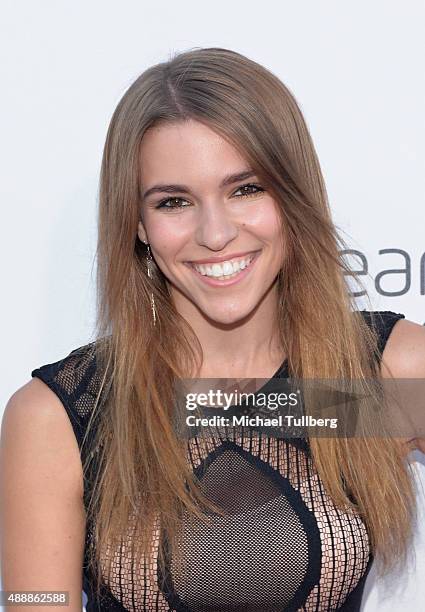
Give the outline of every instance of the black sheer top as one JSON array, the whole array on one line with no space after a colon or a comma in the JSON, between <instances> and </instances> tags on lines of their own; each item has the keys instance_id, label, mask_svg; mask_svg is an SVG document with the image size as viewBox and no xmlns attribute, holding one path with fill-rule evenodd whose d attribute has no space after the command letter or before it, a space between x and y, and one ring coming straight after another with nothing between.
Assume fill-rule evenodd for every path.
<instances>
[{"instance_id":1,"label":"black sheer top","mask_svg":"<svg viewBox=\"0 0 425 612\"><path fill-rule=\"evenodd\" d=\"M359 611L365 582L373 560L367 530L359 514L340 511L328 496L312 462L307 438L273 438L251 429L248 436L226 438L212 435L210 449L202 454L195 435L187 442L187 460L202 483L204 492L226 510L226 516L216 516L208 526L183 521L178 540L186 560L184 573L180 574L169 556L164 577L157 567L134 567L129 554L131 537L130 528L118 555L114 555L112 577L108 584L105 578L100 597L96 598L92 589L93 579L87 568L87 553L92 543L93 525L87 524L82 586L87 597L86 611L136 611L220 612ZM81 451L84 432L99 390L101 375L97 368L92 343L76 349L59 361L34 369L30 374L44 381L60 399L69 417ZM373 325L379 336L379 346L381 353L395 323L405 315L389 311L360 311L369 325ZM152 538L157 550L164 545L159 524ZM286 360L273 377L290 377ZM84 481L86 505L90 489L90 480Z\"/></svg>"}]
</instances>

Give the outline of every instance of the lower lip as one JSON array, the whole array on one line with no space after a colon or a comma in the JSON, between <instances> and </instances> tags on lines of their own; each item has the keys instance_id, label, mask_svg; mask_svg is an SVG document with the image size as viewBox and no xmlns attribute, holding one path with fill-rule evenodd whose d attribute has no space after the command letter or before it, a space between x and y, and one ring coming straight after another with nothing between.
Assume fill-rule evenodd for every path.
<instances>
[{"instance_id":1,"label":"lower lip","mask_svg":"<svg viewBox=\"0 0 425 612\"><path fill-rule=\"evenodd\" d=\"M250 262L249 266L240 271L237 275L228 280L219 280L209 276L203 275L199 272L190 264L186 264L195 274L198 277L206 284L215 287L227 287L235 284L241 281L248 275L255 264L261 252L257 252L251 262Z\"/></svg>"}]
</instances>

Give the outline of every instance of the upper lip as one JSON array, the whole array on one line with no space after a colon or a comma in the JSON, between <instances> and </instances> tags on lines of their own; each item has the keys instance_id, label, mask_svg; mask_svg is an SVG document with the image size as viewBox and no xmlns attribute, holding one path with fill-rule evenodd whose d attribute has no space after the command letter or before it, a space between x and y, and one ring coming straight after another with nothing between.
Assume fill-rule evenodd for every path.
<instances>
[{"instance_id":1,"label":"upper lip","mask_svg":"<svg viewBox=\"0 0 425 612\"><path fill-rule=\"evenodd\" d=\"M232 253L227 255L208 258L204 259L196 260L192 260L187 263L202 264L210 264L219 263L225 261L229 261L236 258L244 256L248 256L256 253L259 251L249 251L251 252L246 252Z\"/></svg>"}]
</instances>

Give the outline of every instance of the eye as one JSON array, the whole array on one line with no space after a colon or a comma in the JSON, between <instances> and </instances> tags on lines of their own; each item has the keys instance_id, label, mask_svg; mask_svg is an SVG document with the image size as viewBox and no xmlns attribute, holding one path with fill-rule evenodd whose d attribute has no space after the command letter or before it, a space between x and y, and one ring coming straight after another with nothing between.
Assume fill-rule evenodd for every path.
<instances>
[{"instance_id":1,"label":"eye","mask_svg":"<svg viewBox=\"0 0 425 612\"><path fill-rule=\"evenodd\" d=\"M173 197L171 198L167 198L163 200L160 201L155 208L158 209L162 208L170 210L178 208L182 208L186 207L179 204L175 204L176 201L184 202L188 202L182 198L178 197ZM174 204L172 205L168 203L174 202Z\"/></svg>"},{"instance_id":2,"label":"eye","mask_svg":"<svg viewBox=\"0 0 425 612\"><path fill-rule=\"evenodd\" d=\"M252 184L246 184L242 186L236 191L242 191L246 189L250 189L254 188L256 190L254 191L243 192L240 196L235 196L238 197L247 197L252 196L265 191L260 185Z\"/></svg>"},{"instance_id":3,"label":"eye","mask_svg":"<svg viewBox=\"0 0 425 612\"><path fill-rule=\"evenodd\" d=\"M178 197L172 197L161 200L154 208L159 209L172 210L185 208L189 203L182 198ZM246 184L238 188L238 189L235 193L242 190L243 194L236 196L237 198L244 197L248 197L253 196L265 191L260 185L252 184ZM253 189L256 191L243 191L248 189L249 190ZM187 204L183 206L182 202L186 202Z\"/></svg>"}]
</instances>

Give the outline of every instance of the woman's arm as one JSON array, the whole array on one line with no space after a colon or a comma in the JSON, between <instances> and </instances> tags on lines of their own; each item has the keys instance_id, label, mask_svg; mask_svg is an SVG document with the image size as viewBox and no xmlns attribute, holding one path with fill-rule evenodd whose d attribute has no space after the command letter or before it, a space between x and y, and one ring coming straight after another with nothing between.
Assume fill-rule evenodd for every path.
<instances>
[{"instance_id":1,"label":"woman's arm","mask_svg":"<svg viewBox=\"0 0 425 612\"><path fill-rule=\"evenodd\" d=\"M388 367L395 378L418 379L424 379L424 389L425 387L425 327L409 320L402 319L395 324L386 344L383 354L383 360L387 364L388 368L382 363L381 368L382 376L389 378ZM417 437L406 440L406 447L407 453L417 448L425 454L425 437ZM423 410L420 416L420 425L425 432L425 394L423 400Z\"/></svg>"},{"instance_id":2,"label":"woman's arm","mask_svg":"<svg viewBox=\"0 0 425 612\"><path fill-rule=\"evenodd\" d=\"M58 397L40 379L33 379L15 392L8 401L2 422L0 449L0 519L2 570L2 590L69 591L69 607L37 605L37 611L66 610L70 612L80 612L82 608L82 574L86 517L83 500L83 475L78 445L68 416ZM6 610L21 612L28 610L28 606L7 606Z\"/></svg>"}]
</instances>

